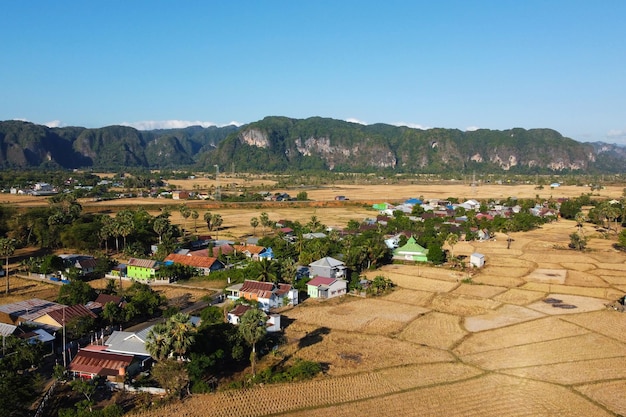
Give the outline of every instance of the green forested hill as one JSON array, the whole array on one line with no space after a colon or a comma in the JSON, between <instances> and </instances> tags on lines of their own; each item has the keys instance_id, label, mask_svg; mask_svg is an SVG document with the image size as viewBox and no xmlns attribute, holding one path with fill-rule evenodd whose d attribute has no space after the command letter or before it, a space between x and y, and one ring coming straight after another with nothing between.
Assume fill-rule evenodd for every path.
<instances>
[{"instance_id":1,"label":"green forested hill","mask_svg":"<svg viewBox=\"0 0 626 417\"><path fill-rule=\"evenodd\" d=\"M565 137L551 129L512 129L500 131L484 129L469 132L441 128L422 130L383 124L364 125L326 118L293 119L285 117L268 117L245 126L209 127L192 126L187 128L141 131L125 126L112 126L96 129L77 127L52 128L21 121L0 121L0 168L83 168L87 167L114 169L129 167L162 168L193 168L211 170L214 165L225 166L235 165L237 170L275 172L305 170L324 170L370 172L379 171L436 173L454 170L483 172L506 171L525 173L546 172L623 172L626 167L626 149L620 146L600 143L581 143Z\"/></svg>"}]
</instances>

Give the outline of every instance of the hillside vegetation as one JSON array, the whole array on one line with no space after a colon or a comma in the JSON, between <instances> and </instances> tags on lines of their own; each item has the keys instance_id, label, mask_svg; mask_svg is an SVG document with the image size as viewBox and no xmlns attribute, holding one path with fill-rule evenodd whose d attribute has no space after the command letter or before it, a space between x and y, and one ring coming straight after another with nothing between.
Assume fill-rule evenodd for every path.
<instances>
[{"instance_id":1,"label":"hillside vegetation","mask_svg":"<svg viewBox=\"0 0 626 417\"><path fill-rule=\"evenodd\" d=\"M214 165L236 167L238 171L286 172L331 170L343 172L399 172L438 173L447 171L468 172L563 173L568 172L597 173L622 172L626 166L626 151L619 146L600 143L581 143L565 137L551 129L527 129L516 128L502 131L481 129L472 132L439 128L424 130L382 124L364 125L326 118L293 119L284 117L267 117L262 120L239 127L233 126L204 128L197 126L180 129L141 131L125 126L112 126L96 129L76 127L52 128L21 121L0 121L0 168L77 168L116 169L131 167L177 169L181 168L212 169Z\"/></svg>"}]
</instances>

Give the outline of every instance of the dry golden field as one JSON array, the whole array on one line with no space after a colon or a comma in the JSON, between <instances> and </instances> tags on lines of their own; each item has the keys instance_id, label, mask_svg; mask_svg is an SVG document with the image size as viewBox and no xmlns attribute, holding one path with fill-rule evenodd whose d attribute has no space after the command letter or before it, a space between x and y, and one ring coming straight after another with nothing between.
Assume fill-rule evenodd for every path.
<instances>
[{"instance_id":1,"label":"dry golden field","mask_svg":"<svg viewBox=\"0 0 626 417\"><path fill-rule=\"evenodd\" d=\"M470 274L438 267L390 265L367 275L385 275L400 286L385 296L365 299L350 296L325 302L310 300L281 313L288 318L284 346L261 361L260 367L282 360L293 361L298 358L323 362L327 371L312 381L292 384L269 385L188 397L183 402L134 413L140 417L269 416L528 416L626 416L626 314L607 309L604 304L623 296L626 291L626 254L612 248L613 240L604 240L588 225L589 250L583 253L565 249L576 224L560 220L532 232L512 234L514 240L509 250L502 234L487 242L460 243L454 247L455 255L469 255L475 251L485 254L486 267ZM338 193L352 199L345 205L293 207L287 204L235 207L197 206L224 215L225 236L241 237L252 234L248 219L266 210L274 220L284 218L306 222L313 214L326 224L342 226L350 219L376 215L364 205L354 204L355 200L370 201L400 201L411 196L477 198L576 196L588 191L579 186L537 191L531 186L482 186L475 189L460 184L453 186L430 185L388 186L345 186L307 191L310 199L329 201ZM605 199L622 196L622 186L599 191ZM559 308L543 301L550 297L574 308Z\"/></svg>"}]
</instances>

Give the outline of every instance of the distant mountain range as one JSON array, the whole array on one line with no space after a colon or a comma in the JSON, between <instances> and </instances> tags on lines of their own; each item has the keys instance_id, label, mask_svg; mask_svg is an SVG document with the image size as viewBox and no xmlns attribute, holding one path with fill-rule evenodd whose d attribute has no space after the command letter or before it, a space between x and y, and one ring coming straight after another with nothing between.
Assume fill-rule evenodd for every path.
<instances>
[{"instance_id":1,"label":"distant mountain range","mask_svg":"<svg viewBox=\"0 0 626 417\"><path fill-rule=\"evenodd\" d=\"M5 169L66 168L120 169L134 167L157 169L187 169L212 170L214 165L229 166L233 163L239 171L281 172L303 170L330 170L352 172L373 172L377 171L439 173L447 171L478 172L508 171L522 173L574 172L587 173L612 173L626 171L626 147L604 143L580 143L550 129L513 129L501 131L484 129L468 132L442 128L423 130L384 124L364 125L326 118L293 119L284 117L267 117L262 120L242 126L208 127L193 126L188 128L141 131L126 126L112 126L95 129L76 127L51 128L22 121L0 121L0 167Z\"/></svg>"}]
</instances>

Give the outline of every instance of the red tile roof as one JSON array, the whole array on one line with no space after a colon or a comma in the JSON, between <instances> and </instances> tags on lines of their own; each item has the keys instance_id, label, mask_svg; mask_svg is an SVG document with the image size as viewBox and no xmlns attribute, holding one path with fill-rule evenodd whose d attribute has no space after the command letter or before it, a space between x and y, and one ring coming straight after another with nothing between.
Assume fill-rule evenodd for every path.
<instances>
[{"instance_id":1,"label":"red tile roof","mask_svg":"<svg viewBox=\"0 0 626 417\"><path fill-rule=\"evenodd\" d=\"M239 304L233 309L228 314L232 314L238 317L241 317L246 312L251 309L252 309L252 307L247 305L241 304Z\"/></svg>"},{"instance_id":2,"label":"red tile roof","mask_svg":"<svg viewBox=\"0 0 626 417\"><path fill-rule=\"evenodd\" d=\"M86 350L80 350L69 365L69 371L78 372L98 375L103 376L115 376L120 374L120 369L124 369L132 363L133 356L129 355L116 354Z\"/></svg>"},{"instance_id":3,"label":"red tile roof","mask_svg":"<svg viewBox=\"0 0 626 417\"><path fill-rule=\"evenodd\" d=\"M265 250L265 248L261 246L249 244L245 245L234 245L234 249L237 251L250 253L251 255L258 254L259 254Z\"/></svg>"},{"instance_id":4,"label":"red tile roof","mask_svg":"<svg viewBox=\"0 0 626 417\"><path fill-rule=\"evenodd\" d=\"M318 276L309 281L306 285L318 287L319 286L328 286L337 280L334 278L330 278Z\"/></svg>"},{"instance_id":5,"label":"red tile roof","mask_svg":"<svg viewBox=\"0 0 626 417\"><path fill-rule=\"evenodd\" d=\"M210 268L217 260L217 258L210 257L192 256L176 254L169 254L165 259L165 261L171 261L185 265L198 268Z\"/></svg>"},{"instance_id":6,"label":"red tile roof","mask_svg":"<svg viewBox=\"0 0 626 417\"><path fill-rule=\"evenodd\" d=\"M127 266L133 266L147 268L154 268L157 266L157 262L158 261L145 259L132 258L128 260Z\"/></svg>"},{"instance_id":7,"label":"red tile roof","mask_svg":"<svg viewBox=\"0 0 626 417\"><path fill-rule=\"evenodd\" d=\"M67 323L72 320L79 317L90 316L93 318L97 317L95 313L94 313L83 305L76 305L57 309L49 312L48 316L61 325L63 325L63 320Z\"/></svg>"}]
</instances>

